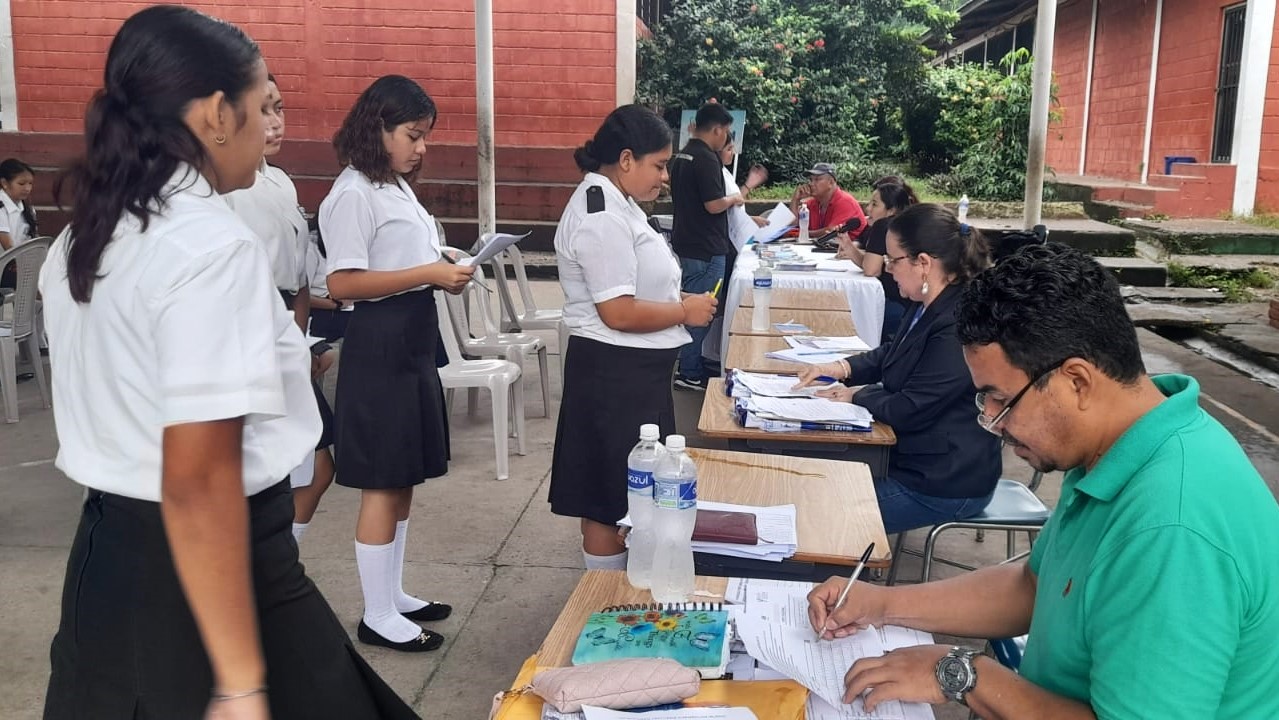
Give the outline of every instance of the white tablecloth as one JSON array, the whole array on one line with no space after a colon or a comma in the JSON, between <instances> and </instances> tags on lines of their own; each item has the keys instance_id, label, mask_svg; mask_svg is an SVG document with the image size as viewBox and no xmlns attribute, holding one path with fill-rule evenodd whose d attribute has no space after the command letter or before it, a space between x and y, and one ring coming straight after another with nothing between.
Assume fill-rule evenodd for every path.
<instances>
[{"instance_id":1,"label":"white tablecloth","mask_svg":"<svg viewBox=\"0 0 1279 720\"><path fill-rule=\"evenodd\" d=\"M773 271L773 290L787 289L840 290L847 298L858 336L874 349L880 342L885 299L881 281L865 276L860 269L855 268L849 271L839 272L822 271L808 272ZM733 315L737 310L745 293L753 291L753 274L760 262L754 251L754 245L749 245L739 254L727 292L725 314L721 337L721 347L727 347L728 333ZM811 253L811 246L794 246L800 255L818 260L832 260L835 255L828 253Z\"/></svg>"}]
</instances>

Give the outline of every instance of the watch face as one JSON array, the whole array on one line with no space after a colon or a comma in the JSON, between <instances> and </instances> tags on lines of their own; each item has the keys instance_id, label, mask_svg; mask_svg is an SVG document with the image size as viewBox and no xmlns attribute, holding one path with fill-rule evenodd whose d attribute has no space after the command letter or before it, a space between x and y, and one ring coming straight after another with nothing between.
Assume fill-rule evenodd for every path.
<instances>
[{"instance_id":1,"label":"watch face","mask_svg":"<svg viewBox=\"0 0 1279 720\"><path fill-rule=\"evenodd\" d=\"M944 689L953 692L961 691L967 687L969 680L969 672L965 663L958 658L952 657L943 658L939 671L940 679Z\"/></svg>"}]
</instances>

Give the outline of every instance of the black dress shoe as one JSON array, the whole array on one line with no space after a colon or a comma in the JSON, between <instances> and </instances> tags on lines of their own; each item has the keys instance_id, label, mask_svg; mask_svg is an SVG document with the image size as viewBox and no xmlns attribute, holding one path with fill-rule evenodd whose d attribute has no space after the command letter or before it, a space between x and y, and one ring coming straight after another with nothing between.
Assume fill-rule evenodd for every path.
<instances>
[{"instance_id":1,"label":"black dress shoe","mask_svg":"<svg viewBox=\"0 0 1279 720\"><path fill-rule=\"evenodd\" d=\"M380 635L361 620L357 628L357 636L360 641L367 644L384 647L405 652L425 652L434 650L440 647L444 641L444 637L440 634L425 630L416 638L405 642L398 642L392 641Z\"/></svg>"},{"instance_id":2,"label":"black dress shoe","mask_svg":"<svg viewBox=\"0 0 1279 720\"><path fill-rule=\"evenodd\" d=\"M425 606L416 610L407 612L400 612L401 615L411 620L418 621L436 621L445 619L451 615L452 607L448 604L433 602L428 602Z\"/></svg>"}]
</instances>

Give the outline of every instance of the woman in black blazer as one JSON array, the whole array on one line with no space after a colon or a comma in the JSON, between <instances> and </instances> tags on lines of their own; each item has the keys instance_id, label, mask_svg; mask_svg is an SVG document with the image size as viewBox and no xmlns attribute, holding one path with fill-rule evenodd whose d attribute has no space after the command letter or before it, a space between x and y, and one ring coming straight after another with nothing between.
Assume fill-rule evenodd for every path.
<instances>
[{"instance_id":1,"label":"woman in black blazer","mask_svg":"<svg viewBox=\"0 0 1279 720\"><path fill-rule=\"evenodd\" d=\"M953 213L937 204L915 205L892 218L888 231L885 267L894 277L903 297L911 302L892 342L872 351L834 363L811 366L800 375L801 385L813 384L821 375L840 379L846 387L822 391L820 395L861 405L895 430L898 440L891 452L887 478L875 481L876 491L886 531L893 533L980 514L990 500L1002 469L1000 440L978 426L974 387L955 331L955 312L964 284L989 264L988 244L979 232L959 222Z\"/></svg>"}]
</instances>

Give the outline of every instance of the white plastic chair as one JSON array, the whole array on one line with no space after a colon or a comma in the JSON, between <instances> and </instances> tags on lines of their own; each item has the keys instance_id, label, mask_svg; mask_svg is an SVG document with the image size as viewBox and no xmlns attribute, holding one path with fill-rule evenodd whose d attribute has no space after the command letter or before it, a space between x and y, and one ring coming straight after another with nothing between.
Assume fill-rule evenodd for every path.
<instances>
[{"instance_id":1,"label":"white plastic chair","mask_svg":"<svg viewBox=\"0 0 1279 720\"><path fill-rule=\"evenodd\" d=\"M502 310L501 328L509 331L516 330L556 329L562 315L562 309L539 309L534 298L521 251L513 244L489 263L494 275ZM510 261L514 269L518 288L524 310L521 312L516 309L507 278L504 258ZM483 246L488 238L483 236L476 244L476 250Z\"/></svg>"},{"instance_id":2,"label":"white plastic chair","mask_svg":"<svg viewBox=\"0 0 1279 720\"><path fill-rule=\"evenodd\" d=\"M445 346L449 364L438 369L441 382L446 391L446 402L451 412L455 388L468 388L468 408L473 414L479 388L487 388L491 394L496 463L496 478L503 481L509 477L509 445L508 438L509 418L513 413L518 455L526 455L523 397L520 366L505 360L464 360L451 323L449 303L437 303L440 335Z\"/></svg>"},{"instance_id":3,"label":"white plastic chair","mask_svg":"<svg viewBox=\"0 0 1279 720\"><path fill-rule=\"evenodd\" d=\"M500 331L492 315L488 301L483 268L476 268L474 281L468 284L462 295L445 294L454 333L463 354L482 358L499 357L511 362L520 367L522 377L527 378L524 361L527 354L537 352L544 410L543 417L549 417L550 394L548 372L547 346L540 337L523 333L504 333Z\"/></svg>"},{"instance_id":4,"label":"white plastic chair","mask_svg":"<svg viewBox=\"0 0 1279 720\"><path fill-rule=\"evenodd\" d=\"M10 319L0 324L0 391L4 399L6 422L18 423L17 384L17 359L19 348L23 349L31 362L44 407L51 408L51 394L39 349L36 319L38 309L37 286L39 273L53 238L43 237L34 239L0 254L0 272L11 263L16 263L16 280L14 292L5 299L5 307L13 307Z\"/></svg>"}]
</instances>

